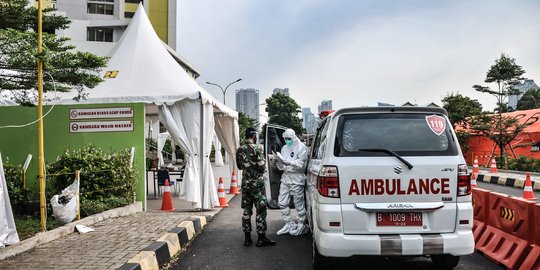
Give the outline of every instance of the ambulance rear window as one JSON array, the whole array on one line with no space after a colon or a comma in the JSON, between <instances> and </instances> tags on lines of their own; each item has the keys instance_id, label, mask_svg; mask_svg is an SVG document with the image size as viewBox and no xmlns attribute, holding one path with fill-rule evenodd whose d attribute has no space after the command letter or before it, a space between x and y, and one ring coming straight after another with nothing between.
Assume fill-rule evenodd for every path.
<instances>
[{"instance_id":1,"label":"ambulance rear window","mask_svg":"<svg viewBox=\"0 0 540 270\"><path fill-rule=\"evenodd\" d=\"M340 117L338 124L334 150L335 156L387 156L384 152L358 151L361 149L387 149L395 152L401 156L454 156L458 154L457 147L454 136L449 128L450 125L445 118L439 115L402 113L379 113L377 114L368 114L346 115Z\"/></svg>"}]
</instances>

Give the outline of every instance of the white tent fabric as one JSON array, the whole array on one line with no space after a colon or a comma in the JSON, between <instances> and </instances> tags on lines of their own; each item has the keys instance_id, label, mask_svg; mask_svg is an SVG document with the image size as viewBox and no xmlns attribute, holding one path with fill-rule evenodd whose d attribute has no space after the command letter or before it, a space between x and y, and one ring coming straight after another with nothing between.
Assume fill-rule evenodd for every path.
<instances>
[{"instance_id":1,"label":"white tent fabric","mask_svg":"<svg viewBox=\"0 0 540 270\"><path fill-rule=\"evenodd\" d=\"M206 156L206 147L211 145L214 122L214 113L231 118L229 125L223 128L229 132L235 128L234 122L237 122L238 114L214 98L183 70L170 55L155 32L144 10L143 5L139 5L136 13L127 29L113 51L107 67L103 72L103 76L112 72L116 72L116 78L108 78L96 87L88 91L88 97L84 100L76 101L71 98L75 93L62 94L62 99L52 102L56 104L71 104L130 103L136 102L153 103L160 107L160 122L164 123L175 142L186 152L186 169L184 175L186 200L192 202L195 208L206 208L217 204L217 191L213 178L209 178L212 174L209 160ZM220 136L221 144L232 145L238 142L226 142L221 140L227 136ZM199 141L201 134L205 144L201 145ZM200 106L204 106L204 114L200 114ZM200 152L204 153L201 158Z\"/></svg>"},{"instance_id":2,"label":"white tent fabric","mask_svg":"<svg viewBox=\"0 0 540 270\"><path fill-rule=\"evenodd\" d=\"M207 104L202 107L203 113L203 123L209 123L202 128L201 136L203 134L201 142L202 143L203 163L203 171L202 169L203 177L203 184L204 190L211 190L216 192L201 193L203 194L202 202L203 204L203 209L207 209L215 207L220 205L218 196L216 183L214 180L214 175L210 159L211 149L212 143L212 139L214 132L214 121L213 106Z\"/></svg>"},{"instance_id":3,"label":"white tent fabric","mask_svg":"<svg viewBox=\"0 0 540 270\"><path fill-rule=\"evenodd\" d=\"M214 146L214 155L215 159L214 164L219 167L223 167L224 165L223 154L222 156L221 149L221 144L214 131L214 134L212 138L212 142Z\"/></svg>"},{"instance_id":4,"label":"white tent fabric","mask_svg":"<svg viewBox=\"0 0 540 270\"><path fill-rule=\"evenodd\" d=\"M240 145L239 142L239 129L237 120L222 114L218 114L214 116L215 122L215 128L216 134L225 150L229 155L229 157L232 162L230 163L231 169L237 170L236 165L236 149L238 149ZM232 130L234 132L229 132Z\"/></svg>"},{"instance_id":5,"label":"white tent fabric","mask_svg":"<svg viewBox=\"0 0 540 270\"><path fill-rule=\"evenodd\" d=\"M170 134L167 132L163 132L165 133L159 133L158 136L157 142L158 160L158 164L159 166L163 166L164 164L164 159L162 151L163 151L165 143L168 138L170 138Z\"/></svg>"},{"instance_id":6,"label":"white tent fabric","mask_svg":"<svg viewBox=\"0 0 540 270\"><path fill-rule=\"evenodd\" d=\"M10 201L8 191L6 180L5 178L2 159L0 154L0 248L5 246L17 243L20 241L17 233L13 215Z\"/></svg>"},{"instance_id":7,"label":"white tent fabric","mask_svg":"<svg viewBox=\"0 0 540 270\"><path fill-rule=\"evenodd\" d=\"M171 140L171 152L172 150L171 157L172 163L175 163L177 159L176 154L176 145L174 140Z\"/></svg>"},{"instance_id":8,"label":"white tent fabric","mask_svg":"<svg viewBox=\"0 0 540 270\"><path fill-rule=\"evenodd\" d=\"M213 119L212 106L208 104L202 105L197 101L189 100L185 100L172 105L165 104L159 107L159 114L161 121L171 135L174 140L177 141L179 146L186 151L186 164L184 169L183 184L185 188L185 195L184 199L193 203L195 208L199 208L208 209L218 205L218 198L216 192L207 192L201 193L201 186L199 180L202 172L203 183L202 184L203 190L216 191L213 172L211 166L209 157L211 149L211 142L213 130ZM193 117L194 114L200 115L203 114L203 123L209 124L201 129L201 123L198 118ZM201 158L199 154L202 146L203 151L202 164L203 168L201 171ZM203 112L200 111L202 106Z\"/></svg>"}]
</instances>

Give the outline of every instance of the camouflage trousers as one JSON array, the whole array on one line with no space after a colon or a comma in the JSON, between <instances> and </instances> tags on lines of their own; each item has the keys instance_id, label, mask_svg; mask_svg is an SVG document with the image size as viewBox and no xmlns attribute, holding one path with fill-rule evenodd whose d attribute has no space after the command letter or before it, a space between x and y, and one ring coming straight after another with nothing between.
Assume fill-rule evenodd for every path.
<instances>
[{"instance_id":1,"label":"camouflage trousers","mask_svg":"<svg viewBox=\"0 0 540 270\"><path fill-rule=\"evenodd\" d=\"M251 221L251 217L253 214L253 206L255 206L256 212L256 229L257 233L265 233L267 229L266 217L267 215L266 205L267 203L265 195L264 183L263 185L258 185L255 187L242 187L242 196L241 207L243 208L242 225L244 232L251 232L252 228Z\"/></svg>"}]
</instances>

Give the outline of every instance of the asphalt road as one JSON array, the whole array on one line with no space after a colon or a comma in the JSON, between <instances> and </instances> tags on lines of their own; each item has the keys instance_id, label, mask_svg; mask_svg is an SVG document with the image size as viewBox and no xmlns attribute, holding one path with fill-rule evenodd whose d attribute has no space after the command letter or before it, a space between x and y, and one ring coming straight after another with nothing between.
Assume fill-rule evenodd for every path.
<instances>
[{"instance_id":1,"label":"asphalt road","mask_svg":"<svg viewBox=\"0 0 540 270\"><path fill-rule=\"evenodd\" d=\"M277 242L276 246L258 248L254 246L248 247L243 247L243 233L241 227L241 220L240 195L229 202L230 206L219 213L208 226L204 232L195 239L190 247L169 265L168 269L248 269L261 270L312 269L312 245L311 234L295 237L288 235L279 237L275 233L284 225L279 210L268 210L268 231L267 236ZM413 258L354 257L336 261L334 269L413 269L420 270L435 269L432 265L430 259L425 257ZM469 256L463 256L456 270L480 270L485 269L495 270L504 268L491 262L481 255L475 253ZM251 236L256 239L255 231Z\"/></svg>"},{"instance_id":2,"label":"asphalt road","mask_svg":"<svg viewBox=\"0 0 540 270\"><path fill-rule=\"evenodd\" d=\"M477 182L479 188L481 188L496 192L507 194L512 196L521 197L522 197L523 193L523 189L495 184L484 182ZM536 191L534 193L536 198L540 198L540 192Z\"/></svg>"}]
</instances>

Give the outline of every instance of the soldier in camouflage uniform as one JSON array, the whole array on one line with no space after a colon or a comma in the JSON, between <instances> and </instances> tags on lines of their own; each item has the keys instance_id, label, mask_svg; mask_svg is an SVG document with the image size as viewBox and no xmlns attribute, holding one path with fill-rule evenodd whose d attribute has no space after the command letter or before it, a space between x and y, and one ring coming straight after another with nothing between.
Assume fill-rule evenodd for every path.
<instances>
[{"instance_id":1,"label":"soldier in camouflage uniform","mask_svg":"<svg viewBox=\"0 0 540 270\"><path fill-rule=\"evenodd\" d=\"M277 244L273 241L265 237L265 233L267 229L266 218L266 201L263 175L265 168L265 161L262 150L255 144L257 134L256 130L252 128L248 128L245 132L245 136L247 144L241 146L237 151L236 155L238 168L242 170L242 199L241 206L243 209L242 225L245 236L244 246L252 246L251 233L251 217L253 213L253 205L256 209L256 228L258 235L258 239L256 243L256 247L271 246Z\"/></svg>"}]
</instances>

